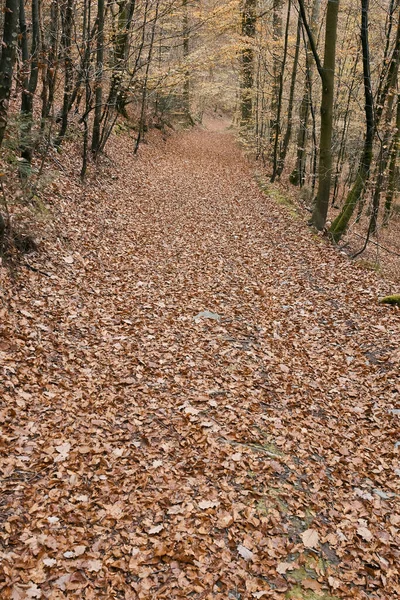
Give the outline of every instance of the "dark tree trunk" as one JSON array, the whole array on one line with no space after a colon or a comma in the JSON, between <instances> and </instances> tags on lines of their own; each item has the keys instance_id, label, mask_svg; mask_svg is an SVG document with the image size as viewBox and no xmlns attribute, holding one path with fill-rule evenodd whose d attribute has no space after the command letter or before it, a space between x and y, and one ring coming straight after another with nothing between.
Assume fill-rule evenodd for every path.
<instances>
[{"instance_id":1,"label":"dark tree trunk","mask_svg":"<svg viewBox=\"0 0 400 600\"><path fill-rule=\"evenodd\" d=\"M306 166L306 149L308 129L308 124L310 112L312 105L312 97L313 59L309 38L306 44L306 56L305 75L304 90L299 111L299 127L297 135L297 153L296 166L290 177L290 181L295 185L303 186L305 182ZM315 35L316 29L318 23L320 7L320 0L314 0L312 10L310 29L312 35Z\"/></svg>"},{"instance_id":2,"label":"dark tree trunk","mask_svg":"<svg viewBox=\"0 0 400 600\"><path fill-rule=\"evenodd\" d=\"M27 162L31 163L33 148L33 143L31 138L33 110L33 100L37 88L39 71L38 66L38 58L40 38L39 7L39 0L32 0L32 32L31 49L29 55L24 6L24 0L20 0L20 17L21 39L23 63L23 85L21 107L21 115L22 119L21 128L21 155Z\"/></svg>"},{"instance_id":3,"label":"dark tree trunk","mask_svg":"<svg viewBox=\"0 0 400 600\"><path fill-rule=\"evenodd\" d=\"M317 196L312 216L312 222L317 229L322 230L325 225L329 204L332 169L332 130L333 118L334 84L336 53L337 26L338 20L339 0L328 0L328 4L326 20L325 43L324 61L322 69L320 72L322 83L321 118L321 125L319 155L318 184L318 189Z\"/></svg>"},{"instance_id":4,"label":"dark tree trunk","mask_svg":"<svg viewBox=\"0 0 400 600\"><path fill-rule=\"evenodd\" d=\"M61 119L61 126L58 138L57 143L60 144L66 133L68 126L68 117L70 109L70 100L73 87L73 66L71 49L72 51L72 32L73 24L74 0L63 0L61 7L62 35L61 39L63 51L64 65L64 88L63 103Z\"/></svg>"},{"instance_id":5,"label":"dark tree trunk","mask_svg":"<svg viewBox=\"0 0 400 600\"><path fill-rule=\"evenodd\" d=\"M373 143L375 131L375 123L373 105L373 99L371 83L370 62L368 29L369 17L369 0L361 0L362 9L361 28L361 33L363 64L363 73L365 102L366 134L362 159L360 164L355 182L347 197L344 205L340 213L334 221L330 229L330 233L334 241L338 242L346 230L351 217L358 202L369 177L373 154Z\"/></svg>"},{"instance_id":6,"label":"dark tree trunk","mask_svg":"<svg viewBox=\"0 0 400 600\"><path fill-rule=\"evenodd\" d=\"M6 0L5 11L3 36L0 63L0 147L3 141L8 119L8 106L12 85L17 39L17 33L19 18L19 0Z\"/></svg>"},{"instance_id":7,"label":"dark tree trunk","mask_svg":"<svg viewBox=\"0 0 400 600\"><path fill-rule=\"evenodd\" d=\"M296 40L295 53L293 63L291 81L288 105L287 113L287 120L286 129L282 145L276 170L276 177L280 177L284 168L286 156L289 146L292 130L293 112L295 92L298 63L300 47L301 29L301 19L299 15L298 22Z\"/></svg>"},{"instance_id":8,"label":"dark tree trunk","mask_svg":"<svg viewBox=\"0 0 400 600\"><path fill-rule=\"evenodd\" d=\"M288 43L290 19L291 7L291 0L289 0L288 5L285 32L284 49L278 79L278 90L276 111L275 122L275 126L273 130L274 134L273 161L273 170L271 178L271 182L274 182L277 175L278 163L279 144L281 131L281 122L282 104L284 81L284 75L287 57Z\"/></svg>"},{"instance_id":9,"label":"dark tree trunk","mask_svg":"<svg viewBox=\"0 0 400 600\"><path fill-rule=\"evenodd\" d=\"M388 224L392 209L393 199L396 192L396 165L400 147L400 93L397 97L396 126L390 155L387 190L385 201L383 224L386 228Z\"/></svg>"},{"instance_id":10,"label":"dark tree trunk","mask_svg":"<svg viewBox=\"0 0 400 600\"><path fill-rule=\"evenodd\" d=\"M99 149L101 134L101 120L103 109L102 105L103 101L103 86L104 54L104 0L98 0L97 27L97 39L96 62L95 93L95 103L93 127L92 140L92 153L96 156Z\"/></svg>"},{"instance_id":11,"label":"dark tree trunk","mask_svg":"<svg viewBox=\"0 0 400 600\"><path fill-rule=\"evenodd\" d=\"M253 109L253 102L252 97L253 93L254 71L254 51L253 47L256 29L256 10L257 0L244 0L242 12L242 34L245 45L241 52L242 64L241 93L241 124L245 126L251 121Z\"/></svg>"}]
</instances>

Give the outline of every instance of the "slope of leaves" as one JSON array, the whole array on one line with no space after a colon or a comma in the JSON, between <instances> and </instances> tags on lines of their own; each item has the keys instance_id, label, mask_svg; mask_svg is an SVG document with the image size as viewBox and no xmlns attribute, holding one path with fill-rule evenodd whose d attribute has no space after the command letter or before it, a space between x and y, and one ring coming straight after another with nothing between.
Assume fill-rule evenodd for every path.
<instances>
[{"instance_id":1,"label":"slope of leaves","mask_svg":"<svg viewBox=\"0 0 400 600\"><path fill-rule=\"evenodd\" d=\"M399 495L399 309L377 304L377 297L392 292L389 282L359 269L292 219L285 208L261 193L248 165L228 133L196 131L174 136L165 144L144 146L138 161L133 159L130 139L114 138L111 151L115 164L82 189L65 174L58 183L60 194L53 207L59 234L56 244L34 260L39 272L25 271L11 281L3 268L0 353L2 369L1 396L1 598L157 599L348 598L390 599L399 596L400 533Z\"/></svg>"}]
</instances>

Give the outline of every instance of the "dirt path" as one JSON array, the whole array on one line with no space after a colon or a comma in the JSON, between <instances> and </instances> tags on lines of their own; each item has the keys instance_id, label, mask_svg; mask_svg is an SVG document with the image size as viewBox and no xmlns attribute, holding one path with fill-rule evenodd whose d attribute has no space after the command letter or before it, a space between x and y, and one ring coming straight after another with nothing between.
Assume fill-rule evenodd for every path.
<instances>
[{"instance_id":1,"label":"dirt path","mask_svg":"<svg viewBox=\"0 0 400 600\"><path fill-rule=\"evenodd\" d=\"M398 575L399 555L399 416L389 411L399 407L399 320L397 311L376 304L378 295L392 291L376 274L361 270L316 238L284 208L260 192L249 167L229 133L196 131L173 137L160 148L145 146L138 161L133 160L125 139L114 141L115 178L101 179L78 197L78 187L65 178L57 208L60 228L65 234L47 256L34 263L51 276L25 271L4 292L10 296L1 313L0 359L3 366L3 439L0 554L3 573L0 598L158 599L347 598L395 598L400 592Z\"/></svg>"}]
</instances>

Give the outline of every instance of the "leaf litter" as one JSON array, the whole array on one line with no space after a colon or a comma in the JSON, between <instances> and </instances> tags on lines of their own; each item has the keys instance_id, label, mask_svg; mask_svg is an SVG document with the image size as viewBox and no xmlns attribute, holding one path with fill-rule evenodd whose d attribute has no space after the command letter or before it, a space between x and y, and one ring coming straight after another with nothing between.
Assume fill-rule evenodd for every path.
<instances>
[{"instance_id":1,"label":"leaf litter","mask_svg":"<svg viewBox=\"0 0 400 600\"><path fill-rule=\"evenodd\" d=\"M173 136L164 144L159 137L144 147L138 160L132 160L132 141L119 137L111 141L110 152L117 164L103 163L88 185L80 186L73 177L79 158L70 148L58 186L64 195L46 200L55 210L54 222L43 225L41 253L29 259L49 277L30 270L11 277L3 267L0 318L1 401L0 418L2 430L1 478L0 598L150 599L277 598L394 598L399 596L400 535L399 494L399 325L398 310L376 303L394 283L359 269L327 244L316 243L309 231L258 189L250 166L229 134L196 130Z\"/></svg>"}]
</instances>

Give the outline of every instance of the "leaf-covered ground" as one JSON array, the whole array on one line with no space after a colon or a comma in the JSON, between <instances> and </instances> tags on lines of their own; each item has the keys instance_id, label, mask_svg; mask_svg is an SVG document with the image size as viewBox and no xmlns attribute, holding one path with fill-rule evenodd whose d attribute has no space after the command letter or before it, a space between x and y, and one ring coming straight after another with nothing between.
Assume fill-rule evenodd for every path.
<instances>
[{"instance_id":1,"label":"leaf-covered ground","mask_svg":"<svg viewBox=\"0 0 400 600\"><path fill-rule=\"evenodd\" d=\"M65 156L66 171L52 191L56 194L52 208L59 237L28 261L41 272L24 269L11 276L3 269L0 352L2 452L1 457L0 595L2 599L230 599L277 598L310 599L355 598L388 599L399 597L400 532L399 309L377 304L377 297L399 290L373 272L361 269L308 230L291 209L262 192L233 138L227 133L195 130L143 147L138 161L132 158L132 144L126 137L113 140L113 164L82 188L67 173L75 169L74 158Z\"/></svg>"}]
</instances>

